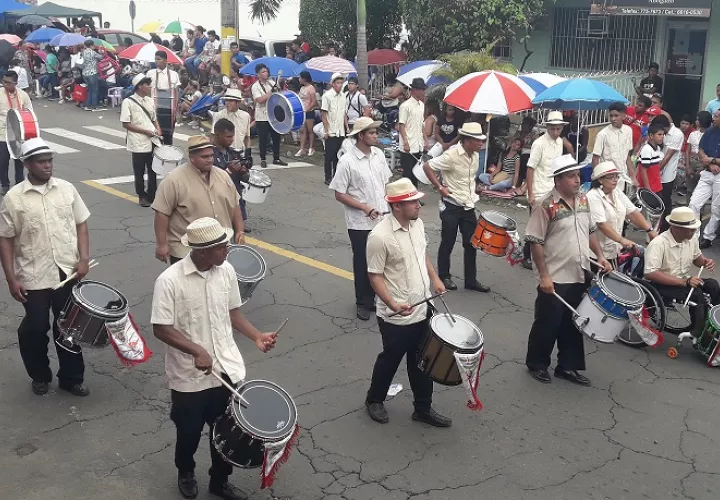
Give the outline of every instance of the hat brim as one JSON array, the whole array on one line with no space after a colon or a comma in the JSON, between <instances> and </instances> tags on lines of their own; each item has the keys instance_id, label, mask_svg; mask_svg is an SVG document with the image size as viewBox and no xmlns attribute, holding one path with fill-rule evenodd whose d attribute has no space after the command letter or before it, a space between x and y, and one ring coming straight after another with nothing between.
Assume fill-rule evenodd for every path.
<instances>
[{"instance_id":1,"label":"hat brim","mask_svg":"<svg viewBox=\"0 0 720 500\"><path fill-rule=\"evenodd\" d=\"M362 128L363 129L355 130L351 131L348 135L349 137L372 128L378 128L382 125L383 121L373 121L373 122Z\"/></svg>"},{"instance_id":2,"label":"hat brim","mask_svg":"<svg viewBox=\"0 0 720 500\"><path fill-rule=\"evenodd\" d=\"M424 197L426 195L423 193L418 191L413 195L412 196L400 199L395 199L395 197L387 196L386 194L385 198L385 201L389 203L399 203L413 201L418 200Z\"/></svg>"},{"instance_id":3,"label":"hat brim","mask_svg":"<svg viewBox=\"0 0 720 500\"><path fill-rule=\"evenodd\" d=\"M701 225L701 221L696 218L691 224L683 224L675 222L671 220L671 215L667 215L665 219L669 225L681 228L692 229L696 229L700 227Z\"/></svg>"},{"instance_id":4,"label":"hat brim","mask_svg":"<svg viewBox=\"0 0 720 500\"><path fill-rule=\"evenodd\" d=\"M231 95L226 95L222 98L226 101L230 100L239 102L243 100L243 99L244 98Z\"/></svg>"},{"instance_id":5,"label":"hat brim","mask_svg":"<svg viewBox=\"0 0 720 500\"><path fill-rule=\"evenodd\" d=\"M136 90L141 85L145 83L150 84L152 84L152 80L150 77L146 77L142 79L132 87Z\"/></svg>"},{"instance_id":6,"label":"hat brim","mask_svg":"<svg viewBox=\"0 0 720 500\"><path fill-rule=\"evenodd\" d=\"M608 175L613 174L617 174L619 173L617 169L613 169L602 173L597 175L592 175L591 177L591 181L597 180Z\"/></svg>"},{"instance_id":7,"label":"hat brim","mask_svg":"<svg viewBox=\"0 0 720 500\"><path fill-rule=\"evenodd\" d=\"M476 134L459 130L458 133L460 135L471 138L481 140L486 140L487 136L484 134Z\"/></svg>"},{"instance_id":8,"label":"hat brim","mask_svg":"<svg viewBox=\"0 0 720 500\"><path fill-rule=\"evenodd\" d=\"M544 125L565 125L569 123L570 122L559 120L551 120L553 121L548 121L544 122Z\"/></svg>"},{"instance_id":9,"label":"hat brim","mask_svg":"<svg viewBox=\"0 0 720 500\"><path fill-rule=\"evenodd\" d=\"M188 237L187 233L183 235L180 239L182 244L187 247L194 249L203 249L212 248L229 242L231 239L234 232L233 229L225 228L225 234L222 239L205 244L192 244L188 241Z\"/></svg>"},{"instance_id":10,"label":"hat brim","mask_svg":"<svg viewBox=\"0 0 720 500\"><path fill-rule=\"evenodd\" d=\"M555 177L571 171L579 170L583 168L583 165L579 165L575 164L577 165L573 165L565 167L564 167L553 173L553 177Z\"/></svg>"},{"instance_id":11,"label":"hat brim","mask_svg":"<svg viewBox=\"0 0 720 500\"><path fill-rule=\"evenodd\" d=\"M196 146L192 146L188 147L188 152L190 153L202 150L202 149L213 148L214 146L212 143L208 142L209 143L204 143Z\"/></svg>"}]
</instances>

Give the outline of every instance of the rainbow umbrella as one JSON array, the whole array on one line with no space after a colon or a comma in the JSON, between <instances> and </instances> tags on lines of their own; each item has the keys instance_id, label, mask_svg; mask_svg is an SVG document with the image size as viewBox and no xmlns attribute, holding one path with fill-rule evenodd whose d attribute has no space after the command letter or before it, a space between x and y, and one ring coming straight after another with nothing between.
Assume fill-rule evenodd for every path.
<instances>
[{"instance_id":1,"label":"rainbow umbrella","mask_svg":"<svg viewBox=\"0 0 720 500\"><path fill-rule=\"evenodd\" d=\"M104 40L96 38L87 38L91 40L92 40L95 46L104 48L105 49L109 51L115 52L115 50L116 50L114 46L108 42Z\"/></svg>"},{"instance_id":2,"label":"rainbow umbrella","mask_svg":"<svg viewBox=\"0 0 720 500\"><path fill-rule=\"evenodd\" d=\"M163 25L159 27L159 32L163 33L176 34L182 34L190 30L195 30L195 25L191 23L185 21L175 20Z\"/></svg>"},{"instance_id":3,"label":"rainbow umbrella","mask_svg":"<svg viewBox=\"0 0 720 500\"><path fill-rule=\"evenodd\" d=\"M149 33L156 33L160 30L158 29L163 25L163 21L157 20L159 21L154 21L143 24L140 28L137 29L138 32Z\"/></svg>"}]
</instances>

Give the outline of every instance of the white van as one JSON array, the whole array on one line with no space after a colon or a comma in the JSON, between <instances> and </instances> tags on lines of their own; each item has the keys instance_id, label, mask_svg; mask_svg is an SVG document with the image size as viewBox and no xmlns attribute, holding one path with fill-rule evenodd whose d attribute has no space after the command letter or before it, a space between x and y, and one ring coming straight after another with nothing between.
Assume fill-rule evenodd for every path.
<instances>
[{"instance_id":1,"label":"white van","mask_svg":"<svg viewBox=\"0 0 720 500\"><path fill-rule=\"evenodd\" d=\"M237 40L240 51L251 55L255 52L259 52L264 56L269 56L286 57L287 53L286 49L288 44L292 43L294 39L289 39L283 40L247 37L242 37Z\"/></svg>"}]
</instances>

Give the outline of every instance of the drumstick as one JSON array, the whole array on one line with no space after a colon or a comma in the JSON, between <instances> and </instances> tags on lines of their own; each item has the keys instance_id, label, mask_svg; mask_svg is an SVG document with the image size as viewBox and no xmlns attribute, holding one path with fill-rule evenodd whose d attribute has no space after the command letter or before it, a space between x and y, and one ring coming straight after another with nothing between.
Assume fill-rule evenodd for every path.
<instances>
[{"instance_id":1,"label":"drumstick","mask_svg":"<svg viewBox=\"0 0 720 500\"><path fill-rule=\"evenodd\" d=\"M64 280L57 284L51 289L56 290L57 290L62 287L69 282L77 277L77 272L73 272ZM89 261L89 269L91 269L97 266L98 262L93 259Z\"/></svg>"},{"instance_id":2,"label":"drumstick","mask_svg":"<svg viewBox=\"0 0 720 500\"><path fill-rule=\"evenodd\" d=\"M246 399L220 375L212 369L211 374L216 378L229 390L237 397L241 405L246 408L250 406Z\"/></svg>"},{"instance_id":3,"label":"drumstick","mask_svg":"<svg viewBox=\"0 0 720 500\"><path fill-rule=\"evenodd\" d=\"M455 317L454 317L442 296L439 297L449 316L452 321L453 324L456 323Z\"/></svg>"},{"instance_id":4,"label":"drumstick","mask_svg":"<svg viewBox=\"0 0 720 500\"><path fill-rule=\"evenodd\" d=\"M413 308L424 303L434 299L440 297L446 293L448 292L446 291L444 292L443 292L422 300L409 306L409 308ZM388 316L388 318L393 317L400 314L400 312L394 312L394 313Z\"/></svg>"},{"instance_id":5,"label":"drumstick","mask_svg":"<svg viewBox=\"0 0 720 500\"><path fill-rule=\"evenodd\" d=\"M557 292L553 291L553 295L559 300L563 303L563 305L569 309L574 315L576 319L583 318L582 325L583 328L589 321L589 318L584 317L580 315L576 309L574 308L560 296Z\"/></svg>"},{"instance_id":6,"label":"drumstick","mask_svg":"<svg viewBox=\"0 0 720 500\"><path fill-rule=\"evenodd\" d=\"M275 332L276 336L280 333L280 332L285 326L289 320L289 318L286 318L281 324Z\"/></svg>"},{"instance_id":7,"label":"drumstick","mask_svg":"<svg viewBox=\"0 0 720 500\"><path fill-rule=\"evenodd\" d=\"M687 307L689 301L694 288L690 287L690 290L684 302L683 307ZM697 275L698 280L699 279L704 269L704 266L701 266Z\"/></svg>"}]
</instances>

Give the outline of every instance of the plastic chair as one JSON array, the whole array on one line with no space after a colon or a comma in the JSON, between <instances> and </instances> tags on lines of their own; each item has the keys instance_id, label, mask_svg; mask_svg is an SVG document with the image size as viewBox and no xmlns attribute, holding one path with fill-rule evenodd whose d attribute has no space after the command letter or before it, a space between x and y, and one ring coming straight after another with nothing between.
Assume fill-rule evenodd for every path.
<instances>
[{"instance_id":1,"label":"plastic chair","mask_svg":"<svg viewBox=\"0 0 720 500\"><path fill-rule=\"evenodd\" d=\"M108 89L108 98L110 101L112 107L120 106L122 99L123 87L116 86Z\"/></svg>"}]
</instances>

